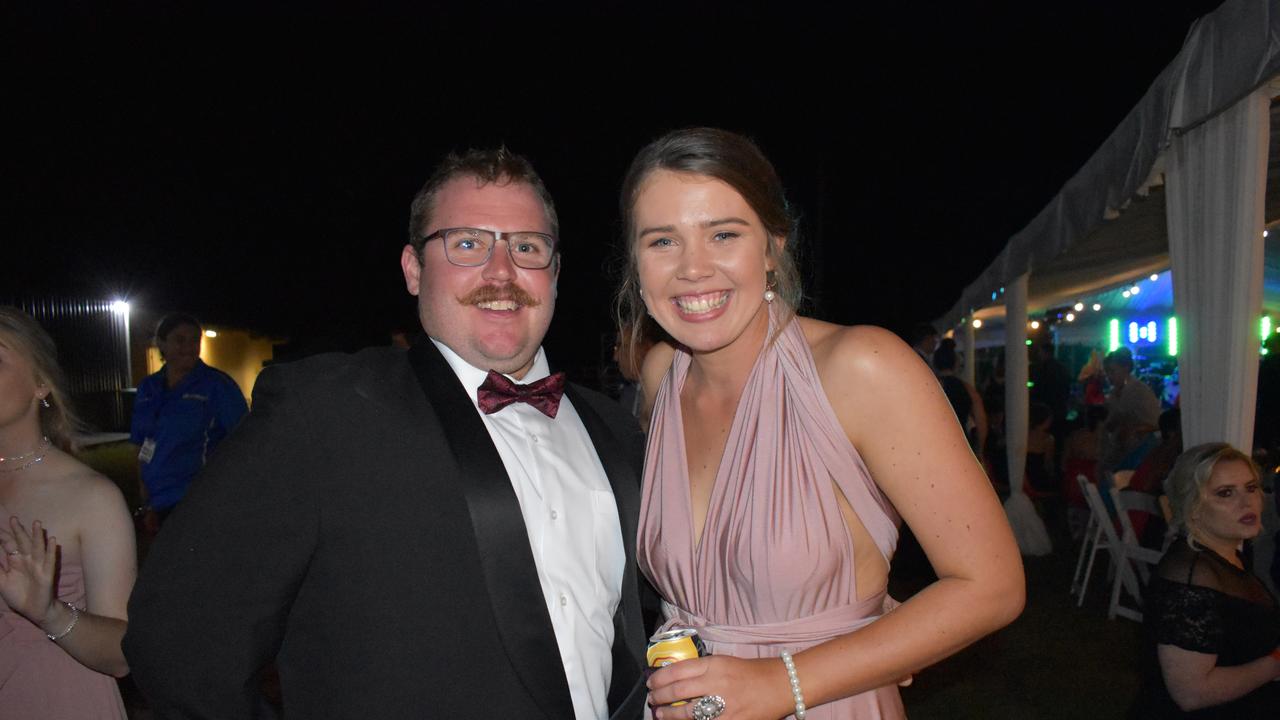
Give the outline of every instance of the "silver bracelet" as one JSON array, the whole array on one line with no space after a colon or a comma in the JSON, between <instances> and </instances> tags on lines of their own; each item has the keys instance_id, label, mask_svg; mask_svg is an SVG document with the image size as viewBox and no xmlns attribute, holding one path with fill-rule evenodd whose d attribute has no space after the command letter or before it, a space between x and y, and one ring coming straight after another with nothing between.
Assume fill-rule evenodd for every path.
<instances>
[{"instance_id":1,"label":"silver bracelet","mask_svg":"<svg viewBox=\"0 0 1280 720\"><path fill-rule=\"evenodd\" d=\"M78 608L66 601L61 601L68 609L72 615L71 621L65 629L60 633L56 635L46 633L47 637L52 641L57 641L71 633L80 618L81 612Z\"/></svg>"},{"instance_id":2,"label":"silver bracelet","mask_svg":"<svg viewBox=\"0 0 1280 720\"><path fill-rule=\"evenodd\" d=\"M788 674L789 682L795 705L795 710L794 715L797 720L805 720L806 712L806 707L797 674L796 668L792 657L790 653L786 651L781 651L781 658Z\"/></svg>"}]
</instances>

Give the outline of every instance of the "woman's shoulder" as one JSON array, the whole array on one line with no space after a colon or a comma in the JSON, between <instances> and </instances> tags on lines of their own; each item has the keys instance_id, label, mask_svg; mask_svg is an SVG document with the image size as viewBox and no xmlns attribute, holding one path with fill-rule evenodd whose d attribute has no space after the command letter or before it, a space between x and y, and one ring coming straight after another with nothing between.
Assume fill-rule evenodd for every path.
<instances>
[{"instance_id":1,"label":"woman's shoulder","mask_svg":"<svg viewBox=\"0 0 1280 720\"><path fill-rule=\"evenodd\" d=\"M895 334L881 327L869 325L845 326L805 317L796 317L820 373L825 379L829 376L855 382L868 381L882 382L886 379L915 376L926 377L933 381L933 375L909 346Z\"/></svg>"},{"instance_id":2,"label":"woman's shoulder","mask_svg":"<svg viewBox=\"0 0 1280 720\"><path fill-rule=\"evenodd\" d=\"M663 378L669 370L675 356L675 347L667 342L661 341L654 344L646 354L642 362L640 375L642 398L642 407L640 417L642 427L647 427L659 387Z\"/></svg>"},{"instance_id":3,"label":"woman's shoulder","mask_svg":"<svg viewBox=\"0 0 1280 720\"><path fill-rule=\"evenodd\" d=\"M654 392L671 365L675 355L675 347L668 342L656 342L645 355L641 369L641 379L644 386L649 392Z\"/></svg>"},{"instance_id":4,"label":"woman's shoulder","mask_svg":"<svg viewBox=\"0 0 1280 720\"><path fill-rule=\"evenodd\" d=\"M105 503L118 502L123 503L123 494L114 482L68 453L59 451L51 456L46 476L43 480L68 509L81 510L103 507Z\"/></svg>"}]
</instances>

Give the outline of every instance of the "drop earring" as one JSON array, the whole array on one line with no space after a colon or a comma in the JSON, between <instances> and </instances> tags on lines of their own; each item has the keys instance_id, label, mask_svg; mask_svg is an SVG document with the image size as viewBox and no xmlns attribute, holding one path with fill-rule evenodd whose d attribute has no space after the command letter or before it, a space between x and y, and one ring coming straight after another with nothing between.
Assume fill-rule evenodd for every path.
<instances>
[{"instance_id":1,"label":"drop earring","mask_svg":"<svg viewBox=\"0 0 1280 720\"><path fill-rule=\"evenodd\" d=\"M44 408L49 408L52 406L51 405L48 400L47 397L43 397L42 399L41 397L41 403Z\"/></svg>"},{"instance_id":2,"label":"drop earring","mask_svg":"<svg viewBox=\"0 0 1280 720\"><path fill-rule=\"evenodd\" d=\"M773 288L776 286L773 270L767 273L766 288L763 297L766 303L772 303L776 297L776 294Z\"/></svg>"}]
</instances>

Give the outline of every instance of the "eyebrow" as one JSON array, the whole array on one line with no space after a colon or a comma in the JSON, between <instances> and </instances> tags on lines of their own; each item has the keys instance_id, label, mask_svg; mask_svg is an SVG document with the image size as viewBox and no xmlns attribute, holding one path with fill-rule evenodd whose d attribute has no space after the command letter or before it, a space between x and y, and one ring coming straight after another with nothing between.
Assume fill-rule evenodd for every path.
<instances>
[{"instance_id":1,"label":"eyebrow","mask_svg":"<svg viewBox=\"0 0 1280 720\"><path fill-rule=\"evenodd\" d=\"M709 228L722 225L731 224L740 225L749 227L750 223L741 218L731 216L705 221L700 223L700 227ZM673 233L677 231L674 225L666 225L641 229L638 236L641 237L653 233Z\"/></svg>"},{"instance_id":2,"label":"eyebrow","mask_svg":"<svg viewBox=\"0 0 1280 720\"><path fill-rule=\"evenodd\" d=\"M708 228L720 225L733 224L747 226L751 225L747 221L741 218L731 216L729 217L707 221L701 224L703 228Z\"/></svg>"},{"instance_id":3,"label":"eyebrow","mask_svg":"<svg viewBox=\"0 0 1280 720\"><path fill-rule=\"evenodd\" d=\"M676 228L672 225L667 225L665 226L653 227L642 229L639 234L640 237L653 233L674 233Z\"/></svg>"}]
</instances>

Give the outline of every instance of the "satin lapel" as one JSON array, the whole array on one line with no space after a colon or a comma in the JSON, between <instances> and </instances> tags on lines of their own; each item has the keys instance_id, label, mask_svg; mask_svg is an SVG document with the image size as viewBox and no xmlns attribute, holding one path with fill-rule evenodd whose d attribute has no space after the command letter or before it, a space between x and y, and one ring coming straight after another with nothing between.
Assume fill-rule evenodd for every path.
<instances>
[{"instance_id":1,"label":"satin lapel","mask_svg":"<svg viewBox=\"0 0 1280 720\"><path fill-rule=\"evenodd\" d=\"M433 344L426 339L410 348L409 357L420 384L439 419L460 470L459 482L468 504L489 597L499 632L513 667L525 687L548 718L573 717L574 711L556 639L543 596L519 503L499 455L466 390Z\"/></svg>"},{"instance_id":2,"label":"satin lapel","mask_svg":"<svg viewBox=\"0 0 1280 720\"><path fill-rule=\"evenodd\" d=\"M640 502L639 492L640 480L636 473L636 463L640 458L627 459L626 455L630 444L616 436L603 419L581 395L573 384L567 384L566 392L590 437L611 485L618 511L626 556L621 597L622 626L628 649L640 667L644 667L643 650L646 639L644 629L641 625L635 548Z\"/></svg>"}]
</instances>

